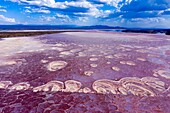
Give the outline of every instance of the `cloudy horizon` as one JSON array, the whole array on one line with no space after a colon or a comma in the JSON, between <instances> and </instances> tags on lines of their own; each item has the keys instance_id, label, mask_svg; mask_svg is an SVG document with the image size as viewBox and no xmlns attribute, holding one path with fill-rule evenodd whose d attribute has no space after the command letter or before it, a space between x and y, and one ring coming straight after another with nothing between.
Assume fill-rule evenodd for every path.
<instances>
[{"instance_id":1,"label":"cloudy horizon","mask_svg":"<svg viewBox=\"0 0 170 113\"><path fill-rule=\"evenodd\" d=\"M126 27L157 28L170 28L170 0L73 0L17 0L0 0L0 24L10 25L13 24L23 24L30 25L28 24L43 25L80 25L78 26L100 25L119 26Z\"/></svg>"}]
</instances>

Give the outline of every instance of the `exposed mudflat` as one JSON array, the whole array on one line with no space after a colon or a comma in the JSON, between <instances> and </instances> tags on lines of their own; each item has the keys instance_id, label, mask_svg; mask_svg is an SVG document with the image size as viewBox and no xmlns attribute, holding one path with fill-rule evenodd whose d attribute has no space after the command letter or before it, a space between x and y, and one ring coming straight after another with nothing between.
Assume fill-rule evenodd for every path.
<instances>
[{"instance_id":1,"label":"exposed mudflat","mask_svg":"<svg viewBox=\"0 0 170 113\"><path fill-rule=\"evenodd\" d=\"M151 34L112 33L102 32L93 32L87 31L85 32L66 32L55 34L27 37L3 38L0 42L0 112L5 113L74 113L79 113L83 112L90 113L170 113L170 37L165 35Z\"/></svg>"}]
</instances>

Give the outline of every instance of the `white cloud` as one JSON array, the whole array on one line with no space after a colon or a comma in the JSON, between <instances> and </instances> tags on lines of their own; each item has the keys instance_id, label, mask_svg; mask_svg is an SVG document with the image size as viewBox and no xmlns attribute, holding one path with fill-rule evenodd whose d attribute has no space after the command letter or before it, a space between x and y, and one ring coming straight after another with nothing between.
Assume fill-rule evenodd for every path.
<instances>
[{"instance_id":1,"label":"white cloud","mask_svg":"<svg viewBox=\"0 0 170 113\"><path fill-rule=\"evenodd\" d=\"M0 9L0 12L7 12L7 10L5 9Z\"/></svg>"},{"instance_id":2,"label":"white cloud","mask_svg":"<svg viewBox=\"0 0 170 113\"><path fill-rule=\"evenodd\" d=\"M116 8L120 8L122 5L127 4L128 4L134 0L97 0L99 1L107 4L108 5L116 7Z\"/></svg>"},{"instance_id":3,"label":"white cloud","mask_svg":"<svg viewBox=\"0 0 170 113\"><path fill-rule=\"evenodd\" d=\"M24 3L28 3L30 5L45 6L53 8L57 8L64 9L70 6L78 7L87 8L96 7L103 6L101 5L95 5L91 3L86 0L80 0L68 2L69 1L61 2L55 2L55 0L8 0L12 2Z\"/></svg>"},{"instance_id":4,"label":"white cloud","mask_svg":"<svg viewBox=\"0 0 170 113\"><path fill-rule=\"evenodd\" d=\"M69 18L68 15L65 15L57 13L56 16L60 18Z\"/></svg>"},{"instance_id":5,"label":"white cloud","mask_svg":"<svg viewBox=\"0 0 170 113\"><path fill-rule=\"evenodd\" d=\"M79 7L86 8L99 7L104 6L102 5L96 5L91 3L86 0L80 0L78 1L72 1L70 2L66 1L64 2L66 6L70 6Z\"/></svg>"},{"instance_id":6,"label":"white cloud","mask_svg":"<svg viewBox=\"0 0 170 113\"><path fill-rule=\"evenodd\" d=\"M7 7L3 6L0 6L0 12L7 12L7 10L5 8Z\"/></svg>"},{"instance_id":7,"label":"white cloud","mask_svg":"<svg viewBox=\"0 0 170 113\"><path fill-rule=\"evenodd\" d=\"M51 13L50 10L49 10L42 8L32 8L32 9L29 7L24 7L26 8L25 12L30 13L36 13L34 12L41 13L47 13L45 14Z\"/></svg>"},{"instance_id":8,"label":"white cloud","mask_svg":"<svg viewBox=\"0 0 170 113\"><path fill-rule=\"evenodd\" d=\"M99 1L107 4L112 6L117 7L119 2L123 1L121 0L99 0Z\"/></svg>"},{"instance_id":9,"label":"white cloud","mask_svg":"<svg viewBox=\"0 0 170 113\"><path fill-rule=\"evenodd\" d=\"M87 22L89 20L88 17L78 17L78 20L81 22Z\"/></svg>"},{"instance_id":10,"label":"white cloud","mask_svg":"<svg viewBox=\"0 0 170 113\"><path fill-rule=\"evenodd\" d=\"M8 0L12 2L24 3L28 3L30 5L44 6L55 8L59 8L63 9L67 7L64 3L65 2L55 2L55 0L30 0L32 1L28 0Z\"/></svg>"},{"instance_id":11,"label":"white cloud","mask_svg":"<svg viewBox=\"0 0 170 113\"><path fill-rule=\"evenodd\" d=\"M130 20L133 22L138 22L142 23L140 22L145 23L152 23L150 22L154 23L158 23L165 20L165 18L157 17L153 18L134 18Z\"/></svg>"},{"instance_id":12,"label":"white cloud","mask_svg":"<svg viewBox=\"0 0 170 113\"><path fill-rule=\"evenodd\" d=\"M41 16L40 19L42 22L51 22L56 20L57 19L53 16Z\"/></svg>"},{"instance_id":13,"label":"white cloud","mask_svg":"<svg viewBox=\"0 0 170 113\"><path fill-rule=\"evenodd\" d=\"M124 26L128 26L133 27L140 26L142 28L151 28L152 27L159 28L163 27L161 28L168 28L169 26L168 27L170 19L170 18L166 18L166 19L163 17L156 17L154 18L134 18L129 20L125 20L123 24Z\"/></svg>"},{"instance_id":14,"label":"white cloud","mask_svg":"<svg viewBox=\"0 0 170 113\"><path fill-rule=\"evenodd\" d=\"M102 17L106 17L113 12L111 10L107 10L103 11L105 10L100 10L94 7L93 7L91 8L90 8L88 12L84 13L75 13L73 14L79 15L92 16L96 18Z\"/></svg>"},{"instance_id":15,"label":"white cloud","mask_svg":"<svg viewBox=\"0 0 170 113\"><path fill-rule=\"evenodd\" d=\"M31 10L27 9L24 11L27 13L32 13Z\"/></svg>"},{"instance_id":16,"label":"white cloud","mask_svg":"<svg viewBox=\"0 0 170 113\"><path fill-rule=\"evenodd\" d=\"M31 9L31 7L29 6L24 7L27 9Z\"/></svg>"},{"instance_id":17,"label":"white cloud","mask_svg":"<svg viewBox=\"0 0 170 113\"><path fill-rule=\"evenodd\" d=\"M46 13L50 13L50 11L46 9L32 9L32 12L44 13L48 14Z\"/></svg>"},{"instance_id":18,"label":"white cloud","mask_svg":"<svg viewBox=\"0 0 170 113\"><path fill-rule=\"evenodd\" d=\"M60 21L69 22L71 22L72 21L70 17L67 15L65 15L57 13L56 16L56 17L60 18Z\"/></svg>"},{"instance_id":19,"label":"white cloud","mask_svg":"<svg viewBox=\"0 0 170 113\"><path fill-rule=\"evenodd\" d=\"M6 8L4 6L0 6L0 8Z\"/></svg>"},{"instance_id":20,"label":"white cloud","mask_svg":"<svg viewBox=\"0 0 170 113\"><path fill-rule=\"evenodd\" d=\"M15 23L16 22L14 18L10 18L3 16L5 15L0 15L0 21L12 23Z\"/></svg>"}]
</instances>

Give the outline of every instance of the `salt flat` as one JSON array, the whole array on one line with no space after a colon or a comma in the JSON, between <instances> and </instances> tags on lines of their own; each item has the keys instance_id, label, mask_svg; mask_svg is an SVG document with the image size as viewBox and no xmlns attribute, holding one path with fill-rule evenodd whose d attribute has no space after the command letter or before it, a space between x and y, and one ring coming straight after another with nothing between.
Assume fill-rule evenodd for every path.
<instances>
[{"instance_id":1,"label":"salt flat","mask_svg":"<svg viewBox=\"0 0 170 113\"><path fill-rule=\"evenodd\" d=\"M3 38L0 42L0 96L0 112L4 112L6 113L14 111L19 113L21 112L40 113L61 112L78 113L79 111L86 112L97 112L106 113L110 111L115 113L128 112L147 112L152 113L159 112L168 113L170 109L169 101L170 103L170 37L165 35L153 34L109 33L107 32L81 31L83 32L66 32L54 34L28 37Z\"/></svg>"}]
</instances>

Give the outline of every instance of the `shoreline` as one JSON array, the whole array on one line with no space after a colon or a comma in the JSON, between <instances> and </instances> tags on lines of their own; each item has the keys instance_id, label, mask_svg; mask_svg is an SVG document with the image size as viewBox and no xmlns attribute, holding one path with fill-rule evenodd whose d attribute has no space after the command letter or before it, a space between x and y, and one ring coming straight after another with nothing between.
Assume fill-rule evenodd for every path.
<instances>
[{"instance_id":1,"label":"shoreline","mask_svg":"<svg viewBox=\"0 0 170 113\"><path fill-rule=\"evenodd\" d=\"M28 36L35 36L39 35L52 34L56 33L71 32L79 32L82 30L14 30L16 31L10 30L12 31L8 31L0 32L0 38L6 38L13 37Z\"/></svg>"},{"instance_id":2,"label":"shoreline","mask_svg":"<svg viewBox=\"0 0 170 113\"><path fill-rule=\"evenodd\" d=\"M69 32L104 32L109 34L112 33L116 33L120 34L118 33L125 34L135 34L133 35L137 34L141 35L139 34L155 35L161 35L170 36L166 34L151 33L145 32L132 32L134 31L124 32L125 31L119 32L113 31L113 32L101 30L94 29L92 30L86 30L78 29L80 30L76 29L66 29L64 30L4 30L0 31L0 38L16 37L25 36L35 36L39 35L52 34L58 33Z\"/></svg>"}]
</instances>

